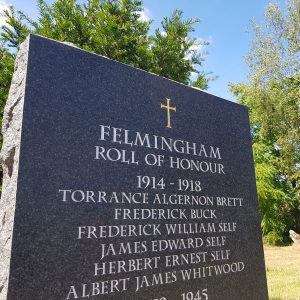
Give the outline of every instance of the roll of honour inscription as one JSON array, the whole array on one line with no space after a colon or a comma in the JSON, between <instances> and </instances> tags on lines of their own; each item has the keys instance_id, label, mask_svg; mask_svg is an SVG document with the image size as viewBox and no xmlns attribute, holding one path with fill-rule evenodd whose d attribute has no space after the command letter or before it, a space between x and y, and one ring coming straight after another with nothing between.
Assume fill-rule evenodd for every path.
<instances>
[{"instance_id":1,"label":"roll of honour inscription","mask_svg":"<svg viewBox=\"0 0 300 300\"><path fill-rule=\"evenodd\" d=\"M226 176L226 167L222 163L222 149L212 145L206 145L182 139L176 139L100 124L99 129L99 142L95 147L94 160L139 166L144 165L151 167L148 174L135 174L135 185L124 191L103 189L99 190L73 190L64 187L58 191L60 201L72 204L77 203L80 210L80 203L89 203L93 205L109 207L109 218L117 225L101 224L88 224L74 228L74 239L78 243L83 240L96 240L99 244L98 259L90 264L92 283L79 282L69 287L65 299L78 299L109 294L122 295L132 288L136 292L142 292L152 287L168 285L199 279L226 276L231 273L243 272L246 264L227 246L227 242L239 228L239 223L226 221L223 217L220 208L237 211L243 208L243 198L239 195L206 194L201 179L205 175ZM171 182L168 177L151 175L151 168L181 170L194 173L194 179L177 178ZM176 298L184 300L209 300L209 289L200 282L199 289L187 290ZM148 300L171 300L162 292ZM147 149L146 155L140 155L139 148ZM165 193L166 187L172 188L172 193ZM167 127L171 128L169 110ZM122 149L124 145L129 146L132 150ZM109 280L102 280L110 275L114 278ZM126 241L131 237L133 241Z\"/></svg>"}]
</instances>

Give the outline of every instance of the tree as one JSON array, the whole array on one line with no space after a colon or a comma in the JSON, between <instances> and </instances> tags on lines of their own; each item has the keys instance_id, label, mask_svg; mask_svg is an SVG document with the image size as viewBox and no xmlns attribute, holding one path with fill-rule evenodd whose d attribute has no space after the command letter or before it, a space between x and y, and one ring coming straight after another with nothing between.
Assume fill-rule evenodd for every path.
<instances>
[{"instance_id":1,"label":"tree","mask_svg":"<svg viewBox=\"0 0 300 300\"><path fill-rule=\"evenodd\" d=\"M154 37L152 37L152 50L154 59L154 63L150 70L154 73L159 74L163 76L186 84L190 84L190 76L192 72L200 73L195 69L195 65L201 65L203 58L198 52L192 49L199 44L207 45L207 42L200 42L195 38L190 37L189 33L194 31L193 25L201 20L197 19L191 19L184 21L182 20L183 12L179 10L175 10L170 18L165 17L162 23L162 30L156 29Z\"/></svg>"},{"instance_id":2,"label":"tree","mask_svg":"<svg viewBox=\"0 0 300 300\"><path fill-rule=\"evenodd\" d=\"M22 43L29 33L33 33L57 40L70 42L83 49L109 57L136 67L146 68L145 62L150 60L145 58L149 45L149 40L147 33L149 30L150 22L143 22L139 20L139 13L142 9L141 1L133 0L112 1L94 0L90 0L83 4L77 4L75 0L61 0L55 1L51 7L43 0L37 0L39 15L37 22L33 20L21 12L15 12L13 8L4 12L8 26L3 26L2 40L10 46L17 48Z\"/></svg>"},{"instance_id":3,"label":"tree","mask_svg":"<svg viewBox=\"0 0 300 300\"><path fill-rule=\"evenodd\" d=\"M300 0L289 0L285 14L277 4L269 4L265 14L266 20L265 24L259 25L252 21L253 35L252 46L250 52L246 58L249 66L249 83L231 84L231 90L238 98L238 102L249 106L251 124L251 128L256 168L256 173L263 231L265 235L274 234L281 236L287 233L290 228L300 231L300 110L300 89L299 58L300 42L299 38L300 32Z\"/></svg>"},{"instance_id":4,"label":"tree","mask_svg":"<svg viewBox=\"0 0 300 300\"><path fill-rule=\"evenodd\" d=\"M194 47L199 43L207 45L207 42L200 42L190 36L190 32L194 32L193 25L200 21L197 19L183 20L183 12L176 9L170 18L165 18L162 23L163 33L158 28L153 36L148 35L151 21L142 21L139 14L143 11L142 1L136 0L88 0L83 4L79 4L74 0L57 0L50 7L45 0L37 0L39 15L37 22L19 11L15 11L13 7L4 12L8 25L3 27L1 35L2 41L10 47L17 48L30 32L61 41L73 42L76 46L84 49L166 77L187 84L194 84L190 79L192 72L199 74L195 84L200 88L207 89L209 80L212 79L203 72L199 72L203 58Z\"/></svg>"}]
</instances>

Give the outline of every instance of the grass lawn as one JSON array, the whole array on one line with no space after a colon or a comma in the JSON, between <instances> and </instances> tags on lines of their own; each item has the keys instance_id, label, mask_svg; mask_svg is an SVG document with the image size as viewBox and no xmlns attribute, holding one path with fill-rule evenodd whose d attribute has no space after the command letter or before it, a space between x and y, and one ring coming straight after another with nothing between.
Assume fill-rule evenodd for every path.
<instances>
[{"instance_id":1,"label":"grass lawn","mask_svg":"<svg viewBox=\"0 0 300 300\"><path fill-rule=\"evenodd\" d=\"M269 295L269 300L300 300L300 245L296 245L284 247L273 247L264 245L265 253Z\"/></svg>"}]
</instances>

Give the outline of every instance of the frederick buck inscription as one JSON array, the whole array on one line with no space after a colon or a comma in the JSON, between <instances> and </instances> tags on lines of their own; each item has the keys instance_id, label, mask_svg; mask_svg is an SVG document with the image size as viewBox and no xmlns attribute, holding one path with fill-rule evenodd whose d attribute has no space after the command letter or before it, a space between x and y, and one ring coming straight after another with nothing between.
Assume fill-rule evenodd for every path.
<instances>
[{"instance_id":1,"label":"frederick buck inscription","mask_svg":"<svg viewBox=\"0 0 300 300\"><path fill-rule=\"evenodd\" d=\"M21 141L20 160L9 280L7 300L57 299L176 300L207 300L217 299L240 300L267 299L265 271L261 239L247 109L241 106L208 94L84 51L36 36L30 38Z\"/></svg>"}]
</instances>

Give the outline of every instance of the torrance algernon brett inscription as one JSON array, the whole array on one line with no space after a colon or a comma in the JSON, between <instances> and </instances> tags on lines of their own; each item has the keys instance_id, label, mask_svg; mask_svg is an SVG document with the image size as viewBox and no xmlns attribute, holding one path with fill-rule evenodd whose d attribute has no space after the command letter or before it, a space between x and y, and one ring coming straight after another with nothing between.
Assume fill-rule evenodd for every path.
<instances>
[{"instance_id":1,"label":"torrance algernon brett inscription","mask_svg":"<svg viewBox=\"0 0 300 300\"><path fill-rule=\"evenodd\" d=\"M5 187L18 176L10 269L7 300L59 299L174 300L217 299L240 300L267 299L265 271L257 207L257 202L247 109L242 106L111 60L47 39L32 35L30 39L27 66L20 153L8 150L4 153L15 153L14 162L20 159L19 172L13 165L12 173L5 171ZM7 112L15 113L12 91ZM8 188L3 199L12 201L12 194ZM5 149L10 146L8 134L5 138ZM3 126L13 131L11 126ZM7 290L2 288L1 295Z\"/></svg>"}]
</instances>

